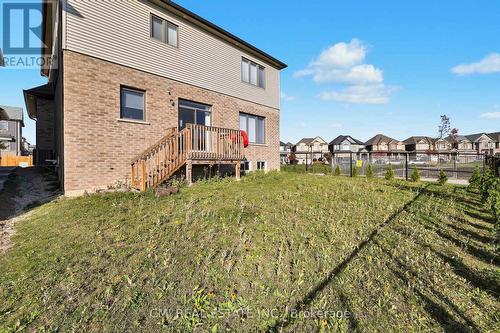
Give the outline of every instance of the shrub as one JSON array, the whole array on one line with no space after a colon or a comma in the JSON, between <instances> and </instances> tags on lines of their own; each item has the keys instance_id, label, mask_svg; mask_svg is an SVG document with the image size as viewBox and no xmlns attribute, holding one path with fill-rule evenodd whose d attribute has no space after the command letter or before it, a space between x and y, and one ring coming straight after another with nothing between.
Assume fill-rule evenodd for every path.
<instances>
[{"instance_id":1,"label":"shrub","mask_svg":"<svg viewBox=\"0 0 500 333\"><path fill-rule=\"evenodd\" d=\"M388 170L387 171L385 175L385 179L391 181L389 180L393 180L395 177L394 170L393 172L392 164L389 164Z\"/></svg>"},{"instance_id":2,"label":"shrub","mask_svg":"<svg viewBox=\"0 0 500 333\"><path fill-rule=\"evenodd\" d=\"M483 201L485 202L488 200L489 192L490 187L493 186L495 179L493 175L491 170L487 167L481 178L480 186L480 190L482 197Z\"/></svg>"},{"instance_id":3,"label":"shrub","mask_svg":"<svg viewBox=\"0 0 500 333\"><path fill-rule=\"evenodd\" d=\"M472 175L469 180L469 189L474 190L479 190L481 186L481 174L479 166L476 166Z\"/></svg>"},{"instance_id":4,"label":"shrub","mask_svg":"<svg viewBox=\"0 0 500 333\"><path fill-rule=\"evenodd\" d=\"M359 175L359 171L357 167L358 166L353 166L352 169L352 177L357 177Z\"/></svg>"},{"instance_id":5,"label":"shrub","mask_svg":"<svg viewBox=\"0 0 500 333\"><path fill-rule=\"evenodd\" d=\"M415 182L419 182L421 177L420 178L420 173L416 165L415 167L414 165L413 170L411 176L411 181Z\"/></svg>"},{"instance_id":6,"label":"shrub","mask_svg":"<svg viewBox=\"0 0 500 333\"><path fill-rule=\"evenodd\" d=\"M448 178L443 170L444 169L440 169L439 175L438 178L438 183L439 185L443 185L447 183L448 179Z\"/></svg>"},{"instance_id":7,"label":"shrub","mask_svg":"<svg viewBox=\"0 0 500 333\"><path fill-rule=\"evenodd\" d=\"M366 173L366 177L369 178L373 178L374 175L372 165L370 164L369 163L367 169Z\"/></svg>"},{"instance_id":8,"label":"shrub","mask_svg":"<svg viewBox=\"0 0 500 333\"><path fill-rule=\"evenodd\" d=\"M341 172L340 167L341 166L337 165L334 172L334 175L339 176L341 175Z\"/></svg>"}]
</instances>

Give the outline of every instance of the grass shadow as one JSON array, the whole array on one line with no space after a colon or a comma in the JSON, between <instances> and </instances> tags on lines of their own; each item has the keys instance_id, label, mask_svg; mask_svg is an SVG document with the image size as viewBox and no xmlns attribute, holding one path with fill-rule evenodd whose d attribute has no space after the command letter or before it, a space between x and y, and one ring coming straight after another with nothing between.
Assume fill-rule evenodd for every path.
<instances>
[{"instance_id":1,"label":"grass shadow","mask_svg":"<svg viewBox=\"0 0 500 333\"><path fill-rule=\"evenodd\" d=\"M330 271L324 279L317 284L299 301L290 309L294 310L289 312L285 315L285 318L275 323L273 326L269 327L267 331L272 332L280 332L281 330L294 322L295 318L290 315L294 312L299 312L303 310L312 303L315 298L332 282L335 277L343 271L352 260L356 257L358 253L371 243L372 241L386 225L390 224L394 220L403 212L407 210L411 205L421 197L424 191L419 191L416 196L402 207L393 213L384 221L377 226L364 241L358 244L354 250L341 262Z\"/></svg>"}]
</instances>

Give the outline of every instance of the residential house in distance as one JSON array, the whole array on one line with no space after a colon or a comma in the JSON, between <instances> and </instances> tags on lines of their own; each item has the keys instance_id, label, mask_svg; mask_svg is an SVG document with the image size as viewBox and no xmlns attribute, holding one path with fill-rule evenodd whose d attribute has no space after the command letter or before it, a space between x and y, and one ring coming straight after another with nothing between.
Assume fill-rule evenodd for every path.
<instances>
[{"instance_id":1,"label":"residential house in distance","mask_svg":"<svg viewBox=\"0 0 500 333\"><path fill-rule=\"evenodd\" d=\"M427 155L434 150L434 141L431 137L423 136L413 136L403 141L405 145L405 149L407 152L411 152L410 157L419 158L423 157Z\"/></svg>"},{"instance_id":2,"label":"residential house in distance","mask_svg":"<svg viewBox=\"0 0 500 333\"><path fill-rule=\"evenodd\" d=\"M445 153L449 152L452 148L451 137L448 137L444 138L438 138L434 139L433 144L434 152L439 153Z\"/></svg>"},{"instance_id":3,"label":"residential house in distance","mask_svg":"<svg viewBox=\"0 0 500 333\"><path fill-rule=\"evenodd\" d=\"M25 98L30 116L37 120L37 135L45 129L42 113L53 119L53 156L65 194L73 195L108 187L124 180L140 190L157 186L177 172L184 170L188 181L196 170L223 163L238 175L243 161L251 163L253 169L279 170L280 71L287 65L272 56L172 1L162 0L96 1L67 0L62 2L42 2L43 54L56 56L51 68L42 68L42 74L48 78L48 85L25 91ZM244 148L241 130L247 131L250 144Z\"/></svg>"},{"instance_id":4,"label":"residential house in distance","mask_svg":"<svg viewBox=\"0 0 500 333\"><path fill-rule=\"evenodd\" d=\"M497 132L493 133L488 133L488 136L492 138L495 142L495 154L500 154L500 132Z\"/></svg>"},{"instance_id":5,"label":"residential house in distance","mask_svg":"<svg viewBox=\"0 0 500 333\"><path fill-rule=\"evenodd\" d=\"M22 129L24 126L23 113L23 109L18 107L2 106L0 104L0 142L4 148L0 150L0 155L12 155L21 156L23 151L22 140Z\"/></svg>"},{"instance_id":6,"label":"residential house in distance","mask_svg":"<svg viewBox=\"0 0 500 333\"><path fill-rule=\"evenodd\" d=\"M475 152L480 154L484 154L493 155L495 152L495 147L496 145L495 140L485 133L477 133L479 134L466 135L467 139L472 143L472 147Z\"/></svg>"},{"instance_id":7,"label":"residential house in distance","mask_svg":"<svg viewBox=\"0 0 500 333\"><path fill-rule=\"evenodd\" d=\"M404 142L391 138L382 134L378 134L372 138L365 143L366 150L371 153L370 158L375 160L380 159L386 158L399 159L403 156L406 151L405 144Z\"/></svg>"},{"instance_id":8,"label":"residential house in distance","mask_svg":"<svg viewBox=\"0 0 500 333\"><path fill-rule=\"evenodd\" d=\"M329 152L328 147L328 143L322 138L318 136L314 138L303 138L293 147L293 151L295 155L298 164L312 163L314 161L323 161L325 154Z\"/></svg>"},{"instance_id":9,"label":"residential house in distance","mask_svg":"<svg viewBox=\"0 0 500 333\"><path fill-rule=\"evenodd\" d=\"M290 162L289 159L290 153L292 152L293 144L289 142L285 143L281 141L280 142L280 163L283 164L287 164Z\"/></svg>"},{"instance_id":10,"label":"residential house in distance","mask_svg":"<svg viewBox=\"0 0 500 333\"><path fill-rule=\"evenodd\" d=\"M352 152L353 158L360 159L367 158L369 152L365 149L365 145L361 140L356 139L349 135L340 135L329 143L328 147L330 152L332 153L334 157L346 157L350 158Z\"/></svg>"}]
</instances>

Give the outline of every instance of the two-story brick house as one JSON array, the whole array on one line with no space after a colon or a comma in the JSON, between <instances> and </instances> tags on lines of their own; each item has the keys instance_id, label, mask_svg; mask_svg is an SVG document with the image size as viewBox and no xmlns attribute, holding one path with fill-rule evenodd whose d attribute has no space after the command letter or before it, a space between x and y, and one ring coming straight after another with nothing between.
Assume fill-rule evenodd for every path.
<instances>
[{"instance_id":1,"label":"two-story brick house","mask_svg":"<svg viewBox=\"0 0 500 333\"><path fill-rule=\"evenodd\" d=\"M339 135L330 142L328 146L331 153L336 157L346 157L350 158L351 154L353 158L367 158L367 151L363 142L349 135Z\"/></svg>"},{"instance_id":2,"label":"two-story brick house","mask_svg":"<svg viewBox=\"0 0 500 333\"><path fill-rule=\"evenodd\" d=\"M493 155L495 152L495 147L496 145L495 140L485 133L477 133L479 134L466 135L467 139L472 143L472 147L475 152L479 154L486 154Z\"/></svg>"},{"instance_id":3,"label":"two-story brick house","mask_svg":"<svg viewBox=\"0 0 500 333\"><path fill-rule=\"evenodd\" d=\"M322 138L318 136L314 138L302 138L292 149L295 154L296 159L298 164L311 163L315 161L324 161L324 155L329 152L328 147L328 143Z\"/></svg>"},{"instance_id":4,"label":"two-story brick house","mask_svg":"<svg viewBox=\"0 0 500 333\"><path fill-rule=\"evenodd\" d=\"M284 63L208 21L171 1L164 0L98 1L65 0L43 3L43 43L48 46L42 52L54 56L52 68L42 68L42 73L50 81L47 85L24 91L30 117L37 119L37 134L53 132L53 137L46 140L47 152L52 149L64 190L68 194L76 194L109 186L118 181L130 179L132 171L132 186L137 179L143 188L154 185L185 165L188 175L197 164L227 162L239 169L240 161L247 161L262 169L274 170L279 168L280 71L286 67ZM248 134L249 146L241 150L240 129ZM44 123L51 123L52 129L44 128Z\"/></svg>"},{"instance_id":5,"label":"two-story brick house","mask_svg":"<svg viewBox=\"0 0 500 333\"><path fill-rule=\"evenodd\" d=\"M370 157L372 158L384 157L401 158L404 154L406 152L405 143L382 134L377 134L372 138L365 142L365 147L367 151L371 153Z\"/></svg>"}]
</instances>

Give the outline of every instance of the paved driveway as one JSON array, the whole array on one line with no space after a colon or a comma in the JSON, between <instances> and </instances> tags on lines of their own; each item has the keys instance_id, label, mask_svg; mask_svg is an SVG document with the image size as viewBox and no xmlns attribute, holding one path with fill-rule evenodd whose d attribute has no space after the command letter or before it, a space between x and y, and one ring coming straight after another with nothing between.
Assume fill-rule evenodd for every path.
<instances>
[{"instance_id":1,"label":"paved driveway","mask_svg":"<svg viewBox=\"0 0 500 333\"><path fill-rule=\"evenodd\" d=\"M3 188L4 182L5 182L12 171L15 170L16 167L0 167L0 192Z\"/></svg>"}]
</instances>

